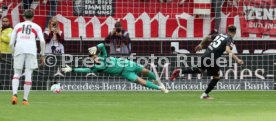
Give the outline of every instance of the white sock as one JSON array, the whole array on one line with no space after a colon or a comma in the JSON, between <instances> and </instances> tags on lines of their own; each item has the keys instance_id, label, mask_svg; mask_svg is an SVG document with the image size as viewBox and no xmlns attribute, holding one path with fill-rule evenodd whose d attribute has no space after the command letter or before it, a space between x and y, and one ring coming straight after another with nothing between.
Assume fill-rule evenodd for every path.
<instances>
[{"instance_id":1,"label":"white sock","mask_svg":"<svg viewBox=\"0 0 276 121\"><path fill-rule=\"evenodd\" d=\"M24 87L24 95L23 99L28 100L29 93L32 85L32 82L25 82Z\"/></svg>"},{"instance_id":2,"label":"white sock","mask_svg":"<svg viewBox=\"0 0 276 121\"><path fill-rule=\"evenodd\" d=\"M12 83L12 87L13 95L17 94L19 85L19 78L17 77L13 77Z\"/></svg>"}]
</instances>

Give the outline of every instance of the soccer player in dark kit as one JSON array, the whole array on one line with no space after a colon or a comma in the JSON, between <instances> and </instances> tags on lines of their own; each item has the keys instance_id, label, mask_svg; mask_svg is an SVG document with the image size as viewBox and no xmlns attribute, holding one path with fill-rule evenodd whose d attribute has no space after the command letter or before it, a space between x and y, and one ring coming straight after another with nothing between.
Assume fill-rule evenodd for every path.
<instances>
[{"instance_id":1,"label":"soccer player in dark kit","mask_svg":"<svg viewBox=\"0 0 276 121\"><path fill-rule=\"evenodd\" d=\"M182 68L182 74L191 74L202 73L206 70L207 70L207 74L208 76L212 76L213 78L210 83L209 83L207 88L204 93L199 97L202 99L213 99L208 95L211 90L213 90L220 78L219 74L220 68L216 60L220 58L223 54L225 50L229 55L231 57L239 64L243 64L243 60L239 59L232 51L232 47L234 46L233 42L233 37L235 36L236 32L236 28L234 25L230 25L229 27L228 25L228 32L224 34L218 34L213 40L212 39L211 35L203 40L196 48L196 50L201 50L203 46L207 45L211 39L212 41L209 45L206 50L204 54L201 56L200 63L201 64L196 67L194 67ZM170 80L175 80L176 77L179 76L181 70L178 68L176 68L171 75Z\"/></svg>"}]
</instances>

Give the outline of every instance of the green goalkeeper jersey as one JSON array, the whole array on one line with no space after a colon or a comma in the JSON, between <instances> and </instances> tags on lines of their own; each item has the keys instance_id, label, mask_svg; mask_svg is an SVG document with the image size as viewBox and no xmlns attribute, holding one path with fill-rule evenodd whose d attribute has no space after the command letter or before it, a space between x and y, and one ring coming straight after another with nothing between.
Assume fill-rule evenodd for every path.
<instances>
[{"instance_id":1,"label":"green goalkeeper jersey","mask_svg":"<svg viewBox=\"0 0 276 121\"><path fill-rule=\"evenodd\" d=\"M123 58L119 58L109 57L106 51L106 49L103 43L101 43L97 45L97 50L98 48L101 52L98 55L99 59L101 63L97 64L96 64L91 68L74 68L73 71L76 72L80 72L91 73L100 72L107 73L113 75L120 75L126 70L132 70L136 68L137 68L138 65L134 62Z\"/></svg>"}]
</instances>

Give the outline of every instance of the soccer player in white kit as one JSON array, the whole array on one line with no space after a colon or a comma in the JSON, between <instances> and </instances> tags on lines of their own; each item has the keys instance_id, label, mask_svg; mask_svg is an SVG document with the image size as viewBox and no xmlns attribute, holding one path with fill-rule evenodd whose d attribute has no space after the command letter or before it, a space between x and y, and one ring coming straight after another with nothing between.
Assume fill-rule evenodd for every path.
<instances>
[{"instance_id":1,"label":"soccer player in white kit","mask_svg":"<svg viewBox=\"0 0 276 121\"><path fill-rule=\"evenodd\" d=\"M23 15L25 20L25 21L20 23L15 26L11 36L10 46L13 51L14 65L14 73L12 81L12 89L13 93L12 100L12 104L14 105L18 103L17 93L19 85L19 78L21 77L24 64L25 64L25 74L24 91L24 95L22 104L24 105L28 105L29 104L28 100L28 96L32 85L32 73L34 69L38 68L37 59L36 37L38 37L40 41L41 50L40 54L41 54L40 60L43 65L44 58L45 46L45 42L42 31L41 27L35 23L32 22L34 15L33 11L31 10L26 10Z\"/></svg>"}]
</instances>

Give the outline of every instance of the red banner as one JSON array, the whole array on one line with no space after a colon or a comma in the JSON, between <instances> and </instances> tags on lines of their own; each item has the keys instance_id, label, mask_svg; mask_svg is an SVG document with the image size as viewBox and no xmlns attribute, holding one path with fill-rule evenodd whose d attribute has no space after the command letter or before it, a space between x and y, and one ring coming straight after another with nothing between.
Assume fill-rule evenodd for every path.
<instances>
[{"instance_id":1,"label":"red banner","mask_svg":"<svg viewBox=\"0 0 276 121\"><path fill-rule=\"evenodd\" d=\"M276 1L274 0L252 0L249 2L250 1L241 2L241 6L239 8L239 12L244 14L240 14L241 26L242 33L256 34L271 35L276 35Z\"/></svg>"},{"instance_id":2,"label":"red banner","mask_svg":"<svg viewBox=\"0 0 276 121\"><path fill-rule=\"evenodd\" d=\"M123 23L123 28L127 30L131 38L144 38L148 39L153 38L201 38L208 34L215 24L214 15L214 11L212 11L211 15L200 16L195 14L198 9L207 10L211 10L210 2L203 1L203 4L197 5L202 0L189 0L183 5L179 5L177 1L173 1L172 3L159 3L158 0L155 1L137 0L128 1L124 0L106 0L105 3L93 3L94 0L59 0L56 12L56 16L67 39L74 38L78 38L81 36L84 38L94 38L98 39L106 37L113 28L116 21L119 20ZM262 37L262 34L275 35L276 31L276 15L275 0L266 0L265 4L263 0L251 0L251 3L246 2L235 5L233 1L229 0L228 2L224 2L222 9L221 16L220 31L225 32L228 25L233 24L237 26L237 37L249 37L249 34L255 33L257 37ZM4 0L4 4L8 5L8 11L3 12L3 16L7 15L12 21L13 26L23 20L20 14L22 13L21 7L22 1L14 2L14 0ZM41 0L36 3L35 2L31 5L34 10L36 15L34 21L39 24L42 28L45 28L46 18L51 10L49 2L45 4ZM84 10L84 13L79 13L75 10L76 8L80 12ZM83 10L78 5L86 7ZM109 13L113 16L108 16ZM240 14L242 13L249 13L247 14ZM81 3L83 2L89 2L87 3Z\"/></svg>"}]
</instances>

